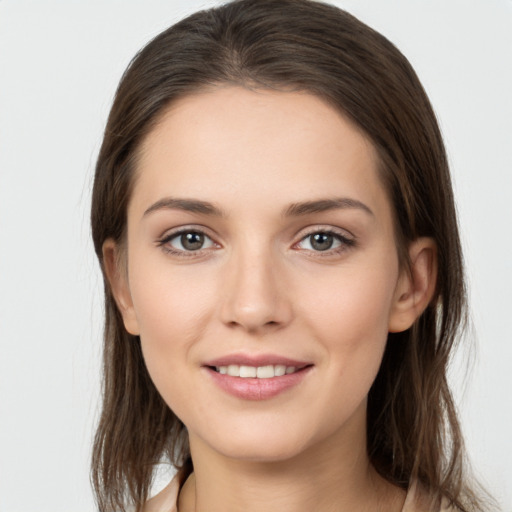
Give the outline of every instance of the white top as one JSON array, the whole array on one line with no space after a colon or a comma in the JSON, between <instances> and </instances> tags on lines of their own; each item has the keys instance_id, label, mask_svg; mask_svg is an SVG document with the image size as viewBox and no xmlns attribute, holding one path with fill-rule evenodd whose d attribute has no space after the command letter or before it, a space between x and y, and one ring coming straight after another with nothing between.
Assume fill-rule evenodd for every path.
<instances>
[{"instance_id":1,"label":"white top","mask_svg":"<svg viewBox=\"0 0 512 512\"><path fill-rule=\"evenodd\" d=\"M159 494L149 500L145 505L144 512L178 512L177 508L177 504L179 489L178 479L175 477ZM401 512L455 512L453 508L449 507L445 504L435 511L431 509L429 510L421 505L422 500L421 495L421 490L418 494L415 481L409 489Z\"/></svg>"}]
</instances>

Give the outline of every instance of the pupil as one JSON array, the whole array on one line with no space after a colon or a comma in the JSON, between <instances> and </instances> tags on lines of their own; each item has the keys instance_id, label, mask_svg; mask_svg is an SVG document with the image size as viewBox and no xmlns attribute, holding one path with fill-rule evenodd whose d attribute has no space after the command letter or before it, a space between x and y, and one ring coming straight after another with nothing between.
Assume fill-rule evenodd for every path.
<instances>
[{"instance_id":1,"label":"pupil","mask_svg":"<svg viewBox=\"0 0 512 512\"><path fill-rule=\"evenodd\" d=\"M333 235L324 233L317 233L312 236L311 246L316 250L321 251L329 250L333 244Z\"/></svg>"},{"instance_id":2,"label":"pupil","mask_svg":"<svg viewBox=\"0 0 512 512\"><path fill-rule=\"evenodd\" d=\"M204 234L192 232L181 235L181 243L184 248L188 250L197 250L201 248L204 242Z\"/></svg>"}]
</instances>

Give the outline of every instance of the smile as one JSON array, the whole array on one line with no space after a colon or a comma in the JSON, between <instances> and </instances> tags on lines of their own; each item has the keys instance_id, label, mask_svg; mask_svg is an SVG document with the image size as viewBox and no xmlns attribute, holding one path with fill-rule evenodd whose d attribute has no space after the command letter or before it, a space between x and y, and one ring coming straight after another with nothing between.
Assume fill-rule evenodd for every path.
<instances>
[{"instance_id":1,"label":"smile","mask_svg":"<svg viewBox=\"0 0 512 512\"><path fill-rule=\"evenodd\" d=\"M310 364L302 367L279 365L249 366L231 364L233 365L211 366L203 367L203 371L207 371L207 375L220 390L239 399L254 401L268 400L287 391L290 392L298 387L307 377L315 366Z\"/></svg>"},{"instance_id":2,"label":"smile","mask_svg":"<svg viewBox=\"0 0 512 512\"><path fill-rule=\"evenodd\" d=\"M224 375L228 375L233 377L248 378L267 379L295 373L297 371L297 367L293 366L279 365L251 366L231 364L227 366L216 366L215 371Z\"/></svg>"}]
</instances>

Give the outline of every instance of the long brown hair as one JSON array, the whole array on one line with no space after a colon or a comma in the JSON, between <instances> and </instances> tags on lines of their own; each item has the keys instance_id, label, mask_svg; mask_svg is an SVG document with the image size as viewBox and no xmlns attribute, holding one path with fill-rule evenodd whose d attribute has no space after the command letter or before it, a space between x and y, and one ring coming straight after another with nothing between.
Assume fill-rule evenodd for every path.
<instances>
[{"instance_id":1,"label":"long brown hair","mask_svg":"<svg viewBox=\"0 0 512 512\"><path fill-rule=\"evenodd\" d=\"M161 33L137 54L122 78L109 117L97 163L92 202L92 228L95 250L103 269L102 244L109 237L122 245L126 229L126 216L140 144L172 101L220 82L248 87L307 91L318 96L356 123L374 144L380 158L380 173L394 208L397 248L402 265L407 266L407 244L421 236L433 237L438 247L438 279L435 297L413 327L402 333L390 334L380 370L369 394L367 434L368 456L380 475L403 489L415 478L436 498L444 496L463 512L482 510L463 473L463 443L456 412L446 375L448 361L465 321L466 299L462 259L452 189L443 141L431 105L410 63L388 40L346 12L329 5L308 0L240 0L194 14ZM155 464L164 458L178 468L181 481L192 471L186 428L161 399L146 370L138 338L127 333L105 277L105 317L103 407L96 434L92 462L92 479L100 511L124 510L127 503L133 503L139 512L148 496Z\"/></svg>"}]
</instances>

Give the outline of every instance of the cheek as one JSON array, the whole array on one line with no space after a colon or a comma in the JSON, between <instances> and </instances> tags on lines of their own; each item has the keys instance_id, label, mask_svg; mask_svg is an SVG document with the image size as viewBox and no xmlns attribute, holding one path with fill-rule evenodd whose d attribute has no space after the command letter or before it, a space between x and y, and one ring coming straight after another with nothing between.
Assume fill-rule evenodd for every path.
<instances>
[{"instance_id":1,"label":"cheek","mask_svg":"<svg viewBox=\"0 0 512 512\"><path fill-rule=\"evenodd\" d=\"M375 378L381 363L388 336L388 321L393 299L398 270L392 265L376 267L370 264L363 272L360 267L357 272L341 272L326 282L316 281L316 293L309 295L309 300L302 304L302 315L310 331L322 346L325 359L328 363L329 379L326 383L325 397L330 397L340 401L352 401L354 406L366 396Z\"/></svg>"},{"instance_id":2,"label":"cheek","mask_svg":"<svg viewBox=\"0 0 512 512\"><path fill-rule=\"evenodd\" d=\"M144 258L134 254L130 271L130 289L140 332L141 345L145 362L152 380L166 402L178 415L183 406L179 404L194 393L193 385L183 386L187 379L188 372L194 364L192 357L194 347L203 336L211 318L212 288L207 275L196 270L194 275L191 270L184 267L176 269L165 263L164 257L153 264L143 264Z\"/></svg>"},{"instance_id":3,"label":"cheek","mask_svg":"<svg viewBox=\"0 0 512 512\"><path fill-rule=\"evenodd\" d=\"M207 315L209 286L205 276L198 275L189 269L176 269L166 263L164 258L163 264L143 264L137 265L137 261L134 257L133 270L130 275L130 288L133 302L142 337L146 337L151 342L174 346L176 344L181 345L197 335L197 331L205 321Z\"/></svg>"},{"instance_id":4,"label":"cheek","mask_svg":"<svg viewBox=\"0 0 512 512\"><path fill-rule=\"evenodd\" d=\"M322 360L321 369L325 376L309 399L315 402L319 411L331 411L324 421L323 428L328 434L347 422L357 410L364 409L365 400L378 372L386 345L388 332L388 318L394 290L394 273L377 270L373 267L364 272L340 273L335 279L332 275L329 282L316 281L316 291L324 289L324 293L309 294L309 300L302 305L303 326L322 347Z\"/></svg>"},{"instance_id":5,"label":"cheek","mask_svg":"<svg viewBox=\"0 0 512 512\"><path fill-rule=\"evenodd\" d=\"M321 279L315 279L308 288L310 292L306 294L305 290L297 292L306 299L302 304L302 312L320 329L325 330L329 338L338 338L341 345L352 345L359 346L375 337L381 340L387 337L389 316L392 304L398 272L397 268L392 264L379 266L370 264L352 269L345 269L330 274Z\"/></svg>"}]
</instances>

